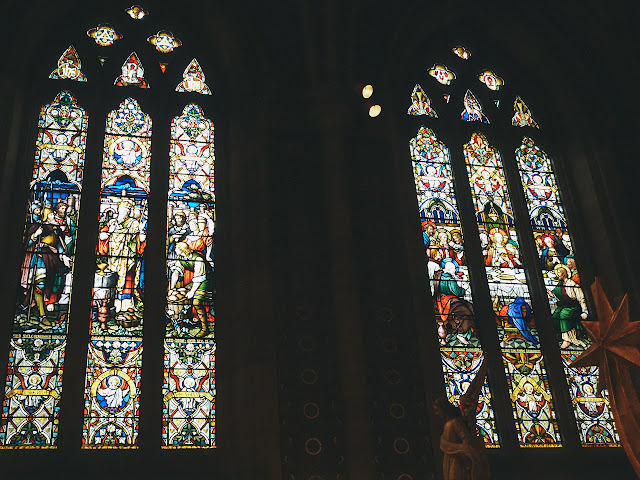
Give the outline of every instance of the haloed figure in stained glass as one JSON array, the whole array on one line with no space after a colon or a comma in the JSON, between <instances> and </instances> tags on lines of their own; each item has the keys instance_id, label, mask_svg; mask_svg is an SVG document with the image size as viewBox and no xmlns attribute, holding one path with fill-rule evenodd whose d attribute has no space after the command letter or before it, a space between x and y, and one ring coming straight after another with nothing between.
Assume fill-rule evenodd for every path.
<instances>
[{"instance_id":1,"label":"haloed figure in stained glass","mask_svg":"<svg viewBox=\"0 0 640 480\"><path fill-rule=\"evenodd\" d=\"M68 290L71 281L67 276L71 270L71 259L74 252L76 225L70 217L75 198L72 194L63 197L59 197L53 206L51 200L41 199L34 199L30 206L32 222L25 235L25 255L23 259L20 284L24 291L24 296L18 307L24 314L24 321L29 322L37 317L37 327L51 328L68 306Z\"/></svg>"},{"instance_id":2,"label":"haloed figure in stained glass","mask_svg":"<svg viewBox=\"0 0 640 480\"><path fill-rule=\"evenodd\" d=\"M117 320L121 316L134 313L136 305L140 300L141 293L139 287L142 283L143 275L143 255L146 244L146 221L142 218L144 210L127 198L118 203L115 218L109 219L99 232L98 253L105 256L106 270L116 273L114 306Z\"/></svg>"}]
</instances>

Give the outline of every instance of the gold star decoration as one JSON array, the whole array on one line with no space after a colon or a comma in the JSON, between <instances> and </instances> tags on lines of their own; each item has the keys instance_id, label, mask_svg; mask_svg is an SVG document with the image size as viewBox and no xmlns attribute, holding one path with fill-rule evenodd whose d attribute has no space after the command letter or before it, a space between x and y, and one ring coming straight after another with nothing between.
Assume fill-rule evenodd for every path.
<instances>
[{"instance_id":1,"label":"gold star decoration","mask_svg":"<svg viewBox=\"0 0 640 480\"><path fill-rule=\"evenodd\" d=\"M597 278L596 278L591 288L598 315L598 321L581 322L583 326L591 338L593 342L570 366L575 368L595 365L599 366L600 373L598 388L599 392L607 386L611 386L611 379L615 378L616 370L627 370L633 366L640 367L640 352L637 347L640 343L640 322L629 322L628 298L626 294L618 307L614 312L611 306Z\"/></svg>"},{"instance_id":2,"label":"gold star decoration","mask_svg":"<svg viewBox=\"0 0 640 480\"><path fill-rule=\"evenodd\" d=\"M640 342L640 322L629 322L628 298L626 294L617 309L613 310L597 278L591 288L598 315L598 322L581 322L594 342L569 366L575 368L597 365L599 369L598 392L607 387L611 408L622 445L636 474L640 479L640 399L633 383L630 373L631 369L640 367L640 352L637 347Z\"/></svg>"}]
</instances>

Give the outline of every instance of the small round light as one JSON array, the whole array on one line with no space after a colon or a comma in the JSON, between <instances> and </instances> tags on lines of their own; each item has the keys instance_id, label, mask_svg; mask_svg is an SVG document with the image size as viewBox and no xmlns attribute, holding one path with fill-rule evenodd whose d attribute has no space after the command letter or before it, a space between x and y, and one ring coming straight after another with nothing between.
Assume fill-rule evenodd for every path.
<instances>
[{"instance_id":1,"label":"small round light","mask_svg":"<svg viewBox=\"0 0 640 480\"><path fill-rule=\"evenodd\" d=\"M363 98L367 99L371 97L373 93L373 86L369 84L362 89L362 94Z\"/></svg>"},{"instance_id":2,"label":"small round light","mask_svg":"<svg viewBox=\"0 0 640 480\"><path fill-rule=\"evenodd\" d=\"M370 107L369 112L370 117L377 117L381 112L381 106L379 105L374 105Z\"/></svg>"}]
</instances>

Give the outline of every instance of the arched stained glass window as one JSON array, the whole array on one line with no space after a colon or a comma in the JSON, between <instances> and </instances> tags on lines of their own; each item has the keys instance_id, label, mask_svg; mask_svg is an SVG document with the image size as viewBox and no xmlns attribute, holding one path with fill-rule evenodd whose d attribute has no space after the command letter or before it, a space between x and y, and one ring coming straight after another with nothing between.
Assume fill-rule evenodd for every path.
<instances>
[{"instance_id":1,"label":"arched stained glass window","mask_svg":"<svg viewBox=\"0 0 640 480\"><path fill-rule=\"evenodd\" d=\"M458 405L460 396L464 393L480 368L484 356L476 330L476 323L464 243L464 237L455 195L448 148L436 138L432 130L421 127L416 137L411 140L411 152L425 249L428 260L427 265L434 302L434 311L437 321L437 331L447 395L450 401ZM491 400L489 385L486 381L481 392L477 416L477 432L483 437L487 446L498 446L499 442Z\"/></svg>"},{"instance_id":2,"label":"arched stained glass window","mask_svg":"<svg viewBox=\"0 0 640 480\"><path fill-rule=\"evenodd\" d=\"M562 360L566 375L581 442L585 445L598 444L618 444L619 439L608 402L608 394L605 388L601 395L597 395L598 367L570 368L569 364L592 343L582 330L581 321L589 319L589 311L584 293L582 289L566 218L560 197L551 160L530 137L525 136L515 155L523 187L528 211L540 260L540 266L546 287L554 325L560 344Z\"/></svg>"},{"instance_id":3,"label":"arched stained glass window","mask_svg":"<svg viewBox=\"0 0 640 480\"><path fill-rule=\"evenodd\" d=\"M470 142L464 145L464 153L476 216L488 284L498 324L498 332L520 444L524 446L559 445L561 441L543 356L538 346L539 340L533 319L529 289L521 255L511 201L500 154L481 133L473 133Z\"/></svg>"},{"instance_id":4,"label":"arched stained glass window","mask_svg":"<svg viewBox=\"0 0 640 480\"><path fill-rule=\"evenodd\" d=\"M489 347L495 358L501 358L507 387L489 388L488 379L480 393L477 410L478 429L486 443L496 447L505 443L494 425L512 425L520 447L561 447L567 443L560 433L559 418L571 414L559 411L554 396L569 394L581 446L620 446L606 390L597 393L598 367L572 368L568 365L590 344L580 322L593 320L580 279L567 222L550 157L535 143L542 133L526 103L492 70L481 68L467 76L454 70L470 71L470 53L461 46L467 57L445 58L451 69L438 62L420 80L425 88L413 88L409 116L423 115L417 135L409 141L436 323L435 330L440 347L447 398L455 405L474 377L485 353L488 335L494 335ZM463 134L453 133L459 144L446 146L435 136L440 121L449 128L457 121ZM541 329L557 335L560 356L544 344ZM429 115L422 105L429 97L445 101L427 101L428 108L436 108L439 116ZM513 114L499 111L501 100L513 106ZM505 410L496 409L496 404L510 405L509 420ZM525 137L519 136L516 127L529 128ZM550 372L565 372L565 378L550 377ZM460 206L456 194L471 201ZM470 251L480 252L481 258L469 258ZM488 367L496 376L496 364ZM488 305L479 310L475 304ZM476 81L484 83L484 91ZM547 368L552 364L563 368ZM518 212L527 212L519 219Z\"/></svg>"},{"instance_id":5,"label":"arched stained glass window","mask_svg":"<svg viewBox=\"0 0 640 480\"><path fill-rule=\"evenodd\" d=\"M170 174L168 204L167 272L168 282L163 395L163 448L215 447L215 387L214 298L215 288L214 265L215 200L214 181L214 126L197 104L187 104L180 116L173 118L171 129Z\"/></svg>"},{"instance_id":6,"label":"arched stained glass window","mask_svg":"<svg viewBox=\"0 0 640 480\"><path fill-rule=\"evenodd\" d=\"M68 91L61 91L52 103L42 106L39 120L34 163L24 235L24 243L10 351L6 387L0 427L0 447L54 447L58 431L58 417L67 334L69 325L69 305L76 247L76 235L82 185L88 116Z\"/></svg>"},{"instance_id":7,"label":"arched stained glass window","mask_svg":"<svg viewBox=\"0 0 640 480\"><path fill-rule=\"evenodd\" d=\"M107 118L102 169L99 228L91 321L91 339L88 350L85 395L85 419L82 446L111 446L116 447L135 446L137 441L139 398L142 361L142 335L144 312L144 275L152 127L151 118L143 112L135 99L127 98Z\"/></svg>"},{"instance_id":8,"label":"arched stained glass window","mask_svg":"<svg viewBox=\"0 0 640 480\"><path fill-rule=\"evenodd\" d=\"M190 102L174 120L164 110L169 103L181 107L197 95L207 107L211 95L202 66L183 48L177 53L147 41L150 31L136 40L123 22L134 22L122 11L125 20L117 26L124 36L105 23L89 29L82 42L65 49L48 81L61 82L90 93L96 80L109 91L94 96L89 106L99 108L102 95L110 101L104 134L87 139L87 115L70 92L62 91L51 104L42 106L25 232L6 388L0 425L0 448L56 448L60 415L75 414L65 408L62 378L65 349L86 352L84 379L77 375L65 378L66 391L83 390L83 408L82 449L138 448L143 364L143 339L152 328L158 353L163 341L165 358L158 356L151 362L160 369L164 364L164 383L156 382L156 399L147 394L145 402L157 405L157 423L164 448L215 448L214 237L215 223L213 125L200 106ZM153 265L166 265L166 275L148 276L148 224L165 225L162 195L151 204L151 150L158 137L168 145L169 155L156 156L155 162L170 168L169 177L154 177L153 183L170 181L168 233L155 227L156 245L162 245L162 234L167 233L166 261L161 250L155 250ZM91 284L91 300L74 309L89 315L89 337L67 337L73 273L76 283ZM97 153L102 143L102 162L94 152L83 205L97 213L97 231L86 233L78 222L86 146ZM83 266L74 272L77 228L86 236ZM148 291L163 292L167 281L167 301L150 306ZM128 12L135 21L149 13L133 6ZM96 62L85 61L85 76L80 58L91 52L97 53ZM133 31L140 33L146 26L136 21ZM183 44L174 37L159 40L172 41L174 48ZM74 333L88 327L77 321ZM161 322L148 311L162 312ZM67 438L79 438L79 428ZM171 52L171 63L162 56ZM156 123L152 132L152 114Z\"/></svg>"}]
</instances>

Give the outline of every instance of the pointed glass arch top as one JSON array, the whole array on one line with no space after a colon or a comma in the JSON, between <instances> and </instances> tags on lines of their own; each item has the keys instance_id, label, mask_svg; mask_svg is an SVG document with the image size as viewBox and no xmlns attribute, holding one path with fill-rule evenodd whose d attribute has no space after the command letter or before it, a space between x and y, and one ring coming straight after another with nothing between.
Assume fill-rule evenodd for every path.
<instances>
[{"instance_id":1,"label":"pointed glass arch top","mask_svg":"<svg viewBox=\"0 0 640 480\"><path fill-rule=\"evenodd\" d=\"M183 80L176 88L176 92L194 92L206 95L211 95L211 91L205 82L205 76L197 60L194 57L183 73Z\"/></svg>"},{"instance_id":2,"label":"pointed glass arch top","mask_svg":"<svg viewBox=\"0 0 640 480\"><path fill-rule=\"evenodd\" d=\"M477 99L470 90L467 90L464 99L464 109L461 115L462 120L467 121L479 121L483 123L490 123L486 115L483 113L481 105Z\"/></svg>"},{"instance_id":3,"label":"pointed glass arch top","mask_svg":"<svg viewBox=\"0 0 640 480\"><path fill-rule=\"evenodd\" d=\"M73 45L70 45L67 49L61 56L58 61L58 67L50 74L49 78L57 80L62 79L68 79L81 82L86 82L87 80L85 75L81 70L81 62L77 53Z\"/></svg>"},{"instance_id":4,"label":"pointed glass arch top","mask_svg":"<svg viewBox=\"0 0 640 480\"><path fill-rule=\"evenodd\" d=\"M412 92L411 99L412 103L407 112L407 114L415 116L422 115L427 115L432 117L437 118L438 116L436 112L431 106L431 102L420 85L417 83Z\"/></svg>"},{"instance_id":5,"label":"pointed glass arch top","mask_svg":"<svg viewBox=\"0 0 640 480\"><path fill-rule=\"evenodd\" d=\"M214 123L206 117L198 105L191 103L186 106L181 115L174 118L171 125L170 174L168 200L167 291L163 397L163 448L215 448L215 353L216 347L214 335L215 315L215 265L214 260L215 216Z\"/></svg>"},{"instance_id":6,"label":"pointed glass arch top","mask_svg":"<svg viewBox=\"0 0 640 480\"><path fill-rule=\"evenodd\" d=\"M140 60L136 53L137 52L132 52L124 63L121 68L121 75L116 78L114 85L119 86L136 86L140 88L151 88L144 78L144 69Z\"/></svg>"},{"instance_id":7,"label":"pointed glass arch top","mask_svg":"<svg viewBox=\"0 0 640 480\"><path fill-rule=\"evenodd\" d=\"M522 99L517 95L514 104L514 115L512 119L512 125L521 127L528 126L539 129L537 122L533 119L532 115L528 107Z\"/></svg>"},{"instance_id":8,"label":"pointed glass arch top","mask_svg":"<svg viewBox=\"0 0 640 480\"><path fill-rule=\"evenodd\" d=\"M455 194L449 149L437 138L432 130L422 126L415 137L411 140L410 147L425 252L427 259L427 269L430 281L443 372L448 400L457 405L479 370L484 358L484 354L479 337L465 250L465 239ZM492 396L487 379L482 387L477 409L476 424L477 431L488 447L499 447L499 442L492 403Z\"/></svg>"},{"instance_id":9,"label":"pointed glass arch top","mask_svg":"<svg viewBox=\"0 0 640 480\"><path fill-rule=\"evenodd\" d=\"M31 186L26 218L23 254L14 316L7 378L0 427L0 448L55 448L58 431L58 413L62 390L62 382L66 343L69 324L69 310L76 246L76 236L81 193L87 129L87 115L68 90L58 94L52 103L43 106L41 110Z\"/></svg>"},{"instance_id":10,"label":"pointed glass arch top","mask_svg":"<svg viewBox=\"0 0 640 480\"><path fill-rule=\"evenodd\" d=\"M85 389L85 414L83 432L83 448L137 448L140 382L142 362L142 339L145 293L145 255L147 234L148 204L152 125L150 116L144 113L134 98L127 98L107 116L103 154L98 237L96 252L90 324L91 337L88 349Z\"/></svg>"}]
</instances>

